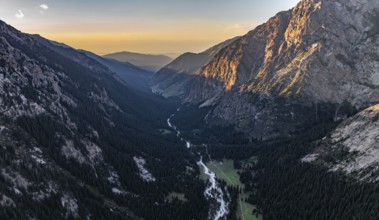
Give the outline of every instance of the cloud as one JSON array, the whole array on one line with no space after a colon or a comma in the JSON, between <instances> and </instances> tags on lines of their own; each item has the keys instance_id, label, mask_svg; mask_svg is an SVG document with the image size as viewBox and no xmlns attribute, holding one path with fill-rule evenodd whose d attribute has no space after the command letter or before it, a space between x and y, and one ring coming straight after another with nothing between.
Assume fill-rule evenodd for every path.
<instances>
[{"instance_id":1,"label":"cloud","mask_svg":"<svg viewBox=\"0 0 379 220\"><path fill-rule=\"evenodd\" d=\"M39 7L44 10L48 10L49 8L49 6L45 4L41 4Z\"/></svg>"},{"instance_id":2,"label":"cloud","mask_svg":"<svg viewBox=\"0 0 379 220\"><path fill-rule=\"evenodd\" d=\"M15 14L15 17L21 19L25 17L25 16L21 10L17 10L19 11Z\"/></svg>"},{"instance_id":3,"label":"cloud","mask_svg":"<svg viewBox=\"0 0 379 220\"><path fill-rule=\"evenodd\" d=\"M229 26L224 29L227 31L247 31L251 30L258 25L252 24L235 24L230 26Z\"/></svg>"}]
</instances>

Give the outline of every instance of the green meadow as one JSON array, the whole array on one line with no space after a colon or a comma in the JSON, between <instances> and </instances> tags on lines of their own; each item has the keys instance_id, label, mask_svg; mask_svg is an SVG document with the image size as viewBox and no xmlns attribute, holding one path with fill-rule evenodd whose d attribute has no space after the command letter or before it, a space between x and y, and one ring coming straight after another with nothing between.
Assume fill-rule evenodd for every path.
<instances>
[{"instance_id":1,"label":"green meadow","mask_svg":"<svg viewBox=\"0 0 379 220\"><path fill-rule=\"evenodd\" d=\"M222 180L226 182L228 186L232 186L236 187L237 186L243 189L244 185L240 182L240 178L237 169L235 169L233 164L233 160L224 160L220 161L210 161L206 164L212 172L214 172L217 178ZM257 216L253 215L254 206L244 201L248 196L244 194L240 194L238 203L237 218L243 220L262 220L262 218ZM201 170L201 174L200 178L205 181L207 180L207 175L203 174L203 170ZM254 162L255 158L250 161L246 161L245 166L249 165Z\"/></svg>"}]
</instances>

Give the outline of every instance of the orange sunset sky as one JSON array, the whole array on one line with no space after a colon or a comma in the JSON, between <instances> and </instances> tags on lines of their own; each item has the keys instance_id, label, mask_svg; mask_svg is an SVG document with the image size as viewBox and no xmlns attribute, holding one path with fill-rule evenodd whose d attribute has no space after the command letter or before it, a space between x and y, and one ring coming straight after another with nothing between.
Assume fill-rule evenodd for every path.
<instances>
[{"instance_id":1,"label":"orange sunset sky","mask_svg":"<svg viewBox=\"0 0 379 220\"><path fill-rule=\"evenodd\" d=\"M96 0L67 0L63 1L53 0L0 0L0 19L19 29L24 32L38 34L49 39L65 43L73 47L92 51L99 54L109 53L119 51L131 51L145 53L167 53L200 52L215 44L230 38L244 34L280 11L291 9L299 0L270 0L264 1L252 0L129 0L100 1Z\"/></svg>"}]
</instances>

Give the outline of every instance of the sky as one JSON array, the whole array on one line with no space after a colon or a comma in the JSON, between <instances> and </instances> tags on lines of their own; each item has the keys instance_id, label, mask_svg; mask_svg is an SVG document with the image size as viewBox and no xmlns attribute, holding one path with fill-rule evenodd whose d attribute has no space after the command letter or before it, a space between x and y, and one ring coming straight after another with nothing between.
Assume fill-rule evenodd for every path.
<instances>
[{"instance_id":1,"label":"sky","mask_svg":"<svg viewBox=\"0 0 379 220\"><path fill-rule=\"evenodd\" d=\"M300 0L167 0L0 0L0 19L20 30L27 33L39 34L46 38L67 44L75 48L88 50L99 54L103 54L120 51L128 51L153 54L166 53L200 52L218 43L233 37L243 35L258 25L263 23L280 11L287 10L296 5Z\"/></svg>"}]
</instances>

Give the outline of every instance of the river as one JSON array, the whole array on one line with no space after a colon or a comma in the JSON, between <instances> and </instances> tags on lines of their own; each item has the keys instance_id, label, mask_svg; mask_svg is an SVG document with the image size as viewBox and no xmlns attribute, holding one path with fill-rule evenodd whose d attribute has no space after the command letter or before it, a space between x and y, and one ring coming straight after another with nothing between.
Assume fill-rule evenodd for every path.
<instances>
[{"instance_id":1,"label":"river","mask_svg":"<svg viewBox=\"0 0 379 220\"><path fill-rule=\"evenodd\" d=\"M199 166L203 167L204 174L208 176L209 181L204 192L204 197L208 200L210 204L210 208L208 216L208 220L215 220L226 219L226 217L229 212L229 201L225 199L224 193L217 180L215 173L210 170L203 161L202 155L197 163ZM184 139L181 135L181 133L175 125L170 121L176 114L172 114L167 120L168 126L176 132L176 136L183 142L184 142L186 147L190 149L192 145L190 141ZM208 153L207 145L203 144L206 149L206 155L210 160L210 156ZM180 108L176 110L180 112Z\"/></svg>"}]
</instances>

